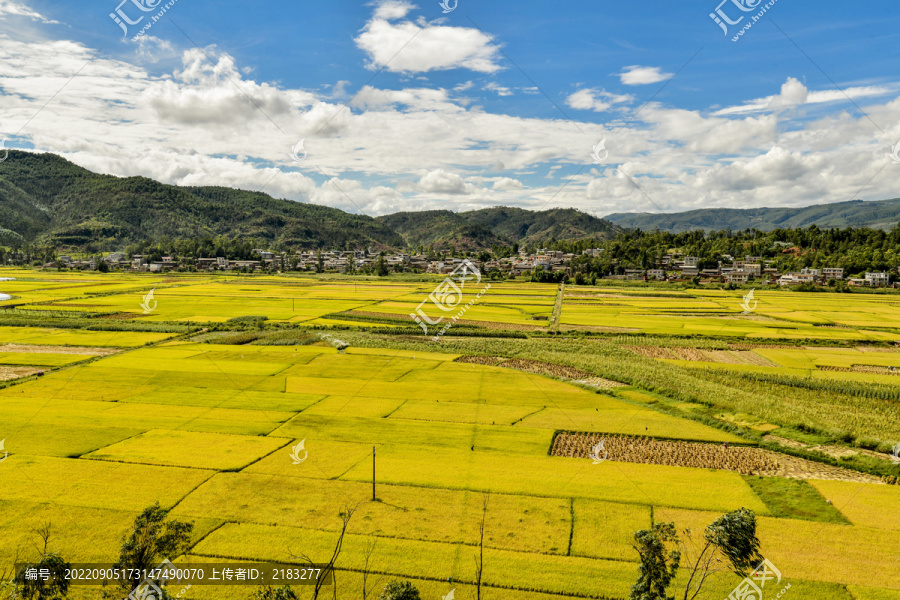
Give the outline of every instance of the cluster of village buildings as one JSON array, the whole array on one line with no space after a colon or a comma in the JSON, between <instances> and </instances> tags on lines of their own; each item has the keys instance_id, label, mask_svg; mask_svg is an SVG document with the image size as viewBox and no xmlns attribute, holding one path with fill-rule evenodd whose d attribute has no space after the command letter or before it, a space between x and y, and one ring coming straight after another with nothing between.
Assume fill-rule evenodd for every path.
<instances>
[{"instance_id":1,"label":"cluster of village buildings","mask_svg":"<svg viewBox=\"0 0 900 600\"><path fill-rule=\"evenodd\" d=\"M782 273L762 257L746 255L743 259L727 256L714 268L700 268L700 258L667 253L652 269L625 269L623 274L608 278L653 281L683 281L698 278L702 281L741 284L752 281L767 285L792 286L807 283L822 285L832 280L845 281L844 268L803 269L794 273ZM237 270L254 271L262 269L316 271L320 263L325 271L338 272L373 268L381 255L371 251L301 251L293 254L254 250L259 260L229 260L223 257L192 259L165 257L155 261L141 255L126 256L121 253L111 253L103 259L109 267L123 270L157 272L187 267L203 270ZM540 268L546 271L568 271L575 254L543 249L533 253L521 252L515 256L482 262L468 259L484 272L498 271L506 276L518 276ZM384 261L388 268L439 274L451 273L465 259L457 258L434 260L422 254L393 253L384 255ZM861 277L845 279L849 285L878 287L890 285L890 274L886 272L870 272ZM49 269L60 265L72 268L97 269L97 259L75 260L67 256L60 256L58 260L44 266ZM583 254L600 257L604 249L588 249Z\"/></svg>"},{"instance_id":2,"label":"cluster of village buildings","mask_svg":"<svg viewBox=\"0 0 900 600\"><path fill-rule=\"evenodd\" d=\"M762 257L748 255L741 259L726 255L722 257L731 264L719 260L716 268L700 268L700 259L696 257L666 254L656 268L637 270L626 269L623 277L627 279L637 279L667 281L674 280L692 280L699 277L701 281L730 283L741 285L752 281L767 285L792 286L808 283L822 286L832 280L839 281L845 280L844 268L803 268L800 272L782 273ZM886 272L866 272L863 277L845 279L849 285L879 287L888 285L890 281L890 274Z\"/></svg>"}]
</instances>

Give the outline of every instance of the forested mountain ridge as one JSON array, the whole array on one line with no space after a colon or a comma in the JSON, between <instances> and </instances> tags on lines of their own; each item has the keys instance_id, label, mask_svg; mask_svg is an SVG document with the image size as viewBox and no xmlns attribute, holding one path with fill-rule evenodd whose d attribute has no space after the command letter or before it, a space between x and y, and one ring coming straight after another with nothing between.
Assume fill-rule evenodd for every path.
<instances>
[{"instance_id":1,"label":"forested mountain ridge","mask_svg":"<svg viewBox=\"0 0 900 600\"><path fill-rule=\"evenodd\" d=\"M466 213L435 211L396 214L378 218L348 213L331 207L274 198L264 193L215 186L185 187L163 184L144 177L118 177L96 174L59 156L11 150L7 159L0 164L0 244L38 242L56 246L118 248L137 241L163 238L188 239L224 236L230 238L255 239L269 247L343 249L358 248L395 249L423 246L470 251L541 240L613 237L620 228L571 208L536 212L513 208L494 208Z\"/></svg>"},{"instance_id":2,"label":"forested mountain ridge","mask_svg":"<svg viewBox=\"0 0 900 600\"><path fill-rule=\"evenodd\" d=\"M763 231L771 231L777 229L804 228L813 225L823 229L830 228L861 227L889 230L900 221L900 199L877 201L864 201L858 200L829 204L814 205L801 208L706 209L664 214L638 213L618 213L609 215L604 218L626 229L636 228L647 231L655 229L675 233L697 230L732 230L757 229Z\"/></svg>"}]
</instances>

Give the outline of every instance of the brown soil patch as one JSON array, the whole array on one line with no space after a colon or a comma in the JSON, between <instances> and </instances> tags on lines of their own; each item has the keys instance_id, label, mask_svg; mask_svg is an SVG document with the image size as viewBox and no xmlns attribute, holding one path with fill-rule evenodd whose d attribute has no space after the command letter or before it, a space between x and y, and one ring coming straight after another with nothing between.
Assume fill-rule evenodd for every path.
<instances>
[{"instance_id":1,"label":"brown soil patch","mask_svg":"<svg viewBox=\"0 0 900 600\"><path fill-rule=\"evenodd\" d=\"M34 367L18 367L0 366L0 381L5 381L27 376L32 375L42 370Z\"/></svg>"},{"instance_id":2,"label":"brown soil patch","mask_svg":"<svg viewBox=\"0 0 900 600\"><path fill-rule=\"evenodd\" d=\"M116 320L129 320L146 317L147 315L142 314L138 313L133 313L124 312L98 317L99 319Z\"/></svg>"},{"instance_id":3,"label":"brown soil patch","mask_svg":"<svg viewBox=\"0 0 900 600\"><path fill-rule=\"evenodd\" d=\"M96 356L107 355L119 352L121 350L114 348L69 347L61 346L50 346L28 345L6 344L0 346L0 352L13 353L37 353L83 355Z\"/></svg>"},{"instance_id":4,"label":"brown soil patch","mask_svg":"<svg viewBox=\"0 0 900 600\"><path fill-rule=\"evenodd\" d=\"M604 442L605 452L599 452L600 457L612 461L711 469L727 470L747 475L774 476L802 479L818 479L882 483L878 477L754 447L728 446L708 443L662 440L652 438L590 433L573 433L565 432L557 435L551 451L551 455L588 459L592 448L600 442Z\"/></svg>"}]
</instances>

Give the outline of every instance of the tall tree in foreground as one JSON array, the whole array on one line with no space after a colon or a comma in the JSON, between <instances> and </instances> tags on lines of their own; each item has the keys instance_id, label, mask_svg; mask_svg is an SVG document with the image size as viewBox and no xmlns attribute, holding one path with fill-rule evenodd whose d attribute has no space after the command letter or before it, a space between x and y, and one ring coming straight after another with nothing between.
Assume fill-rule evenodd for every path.
<instances>
[{"instance_id":1,"label":"tall tree in foreground","mask_svg":"<svg viewBox=\"0 0 900 600\"><path fill-rule=\"evenodd\" d=\"M161 508L158 502L142 511L135 520L131 532L124 537L119 557L113 567L134 575L120 580L120 587L129 593L144 581L143 573L152 571L164 560L171 560L182 554L189 548L193 529L193 523L167 519L169 511Z\"/></svg>"},{"instance_id":2,"label":"tall tree in foreground","mask_svg":"<svg viewBox=\"0 0 900 600\"><path fill-rule=\"evenodd\" d=\"M639 578L631 590L630 600L674 600L674 596L667 596L667 589L676 575L683 555L686 560L687 581L681 599L686 600L697 600L710 575L725 570L729 570L740 577L745 577L764 560L759 551L760 542L756 534L756 518L753 510L743 508L721 516L703 530L703 540L694 540L691 530L684 530L686 542L682 543L673 523L656 523L652 529L639 531L635 534L635 549L640 557Z\"/></svg>"},{"instance_id":3,"label":"tall tree in foreground","mask_svg":"<svg viewBox=\"0 0 900 600\"><path fill-rule=\"evenodd\" d=\"M677 573L680 562L681 554L677 548L678 538L674 523L655 523L652 529L639 531L634 534L635 549L639 555L640 561L638 581L631 588L630 600L672 600L675 598L666 595L667 589Z\"/></svg>"},{"instance_id":4,"label":"tall tree in foreground","mask_svg":"<svg viewBox=\"0 0 900 600\"><path fill-rule=\"evenodd\" d=\"M4 596L12 599L33 600L60 600L68 597L69 581L65 576L71 565L59 555L50 549L51 527L49 523L35 532L41 540L42 544L38 548L41 557L38 562L24 565L15 575L13 581L7 584L10 590L8 596ZM28 571L40 572L44 571L50 574L46 581L41 577L30 579L27 575ZM0 585L0 590L6 591Z\"/></svg>"},{"instance_id":5,"label":"tall tree in foreground","mask_svg":"<svg viewBox=\"0 0 900 600\"><path fill-rule=\"evenodd\" d=\"M372 537L366 546L364 557L365 557L364 565L362 575L362 592L363 600L367 600L368 596L374 589L377 586L380 579L375 581L370 587L369 582L372 554L373 556L377 542L377 538Z\"/></svg>"},{"instance_id":6,"label":"tall tree in foreground","mask_svg":"<svg viewBox=\"0 0 900 600\"><path fill-rule=\"evenodd\" d=\"M316 580L313 591L312 599L317 600L322 588L327 580L331 579L335 597L337 593L337 586L335 569L335 565L341 553L344 539L350 521L357 507L351 507L347 506L339 515L342 520L342 526L330 560L322 566L321 575ZM311 565L318 566L308 555L304 554L296 556L292 554L292 557L301 559Z\"/></svg>"},{"instance_id":7,"label":"tall tree in foreground","mask_svg":"<svg viewBox=\"0 0 900 600\"><path fill-rule=\"evenodd\" d=\"M756 520L754 511L742 507L740 510L725 514L704 529L703 542L696 542L692 539L690 529L684 532L691 547L686 549L685 554L692 554L687 566L690 571L690 576L684 590L683 600L693 600L697 598L709 575L727 568L740 577L745 577L764 559L759 552L760 542L756 535Z\"/></svg>"}]
</instances>

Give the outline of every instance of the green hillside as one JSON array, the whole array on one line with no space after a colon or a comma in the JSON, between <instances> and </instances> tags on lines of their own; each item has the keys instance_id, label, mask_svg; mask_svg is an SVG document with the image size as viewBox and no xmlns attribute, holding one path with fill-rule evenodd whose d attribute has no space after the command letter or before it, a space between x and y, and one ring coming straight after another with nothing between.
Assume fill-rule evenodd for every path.
<instances>
[{"instance_id":1,"label":"green hillside","mask_svg":"<svg viewBox=\"0 0 900 600\"><path fill-rule=\"evenodd\" d=\"M0 244L36 241L61 246L83 246L91 242L115 247L146 239L226 236L257 239L264 243L297 247L344 248L353 247L396 248L430 246L469 251L540 240L570 240L592 237L610 238L620 230L616 225L569 208L537 212L503 207L460 213L445 210L401 213L375 218L347 213L335 208L274 198L264 193L220 187L182 187L163 184L141 176L124 178L95 174L55 155L10 150L9 159L0 164Z\"/></svg>"},{"instance_id":2,"label":"green hillside","mask_svg":"<svg viewBox=\"0 0 900 600\"><path fill-rule=\"evenodd\" d=\"M334 208L273 198L267 194L219 187L182 187L167 185L142 177L120 178L92 173L54 155L11 151L8 159L0 165L0 227L12 231L7 236L74 246L94 242L127 243L143 239L200 237L217 235L251 237L271 242L292 245L331 247L359 246L394 247L405 244L395 232L367 216L354 215Z\"/></svg>"},{"instance_id":3,"label":"green hillside","mask_svg":"<svg viewBox=\"0 0 900 600\"><path fill-rule=\"evenodd\" d=\"M424 245L470 247L490 247L495 244L529 243L552 239L571 240L592 237L607 239L614 237L620 228L606 221L573 209L556 209L536 212L518 208L496 207L482 210L456 213L445 211L404 212L377 218L378 220L394 229L412 246Z\"/></svg>"},{"instance_id":4,"label":"green hillside","mask_svg":"<svg viewBox=\"0 0 900 600\"><path fill-rule=\"evenodd\" d=\"M620 213L608 215L606 219L626 229L636 228L644 230L656 229L675 233L702 229L707 230L741 230L751 228L767 231L782 228L803 228L815 225L822 228L866 227L888 230L900 221L900 199L878 201L853 201L796 208L716 209L703 209L677 213L661 214L639 213Z\"/></svg>"}]
</instances>

